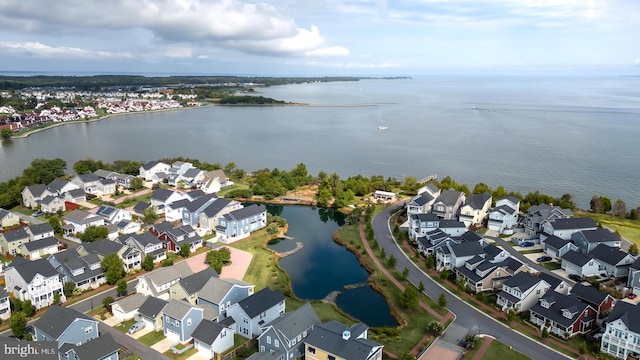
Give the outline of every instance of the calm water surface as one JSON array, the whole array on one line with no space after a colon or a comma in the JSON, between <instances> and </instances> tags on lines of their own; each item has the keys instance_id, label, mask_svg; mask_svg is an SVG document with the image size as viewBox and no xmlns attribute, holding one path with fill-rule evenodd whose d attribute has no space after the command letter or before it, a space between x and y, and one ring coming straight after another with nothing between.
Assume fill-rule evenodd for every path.
<instances>
[{"instance_id":1,"label":"calm water surface","mask_svg":"<svg viewBox=\"0 0 640 360\"><path fill-rule=\"evenodd\" d=\"M640 206L640 157L636 155L640 137L640 77L591 77L575 78L450 76L397 80L372 80L273 87L261 90L265 96L312 105L292 107L230 107L214 106L189 110L121 116L93 123L60 127L0 145L0 181L15 176L34 158L62 157L71 167L75 161L89 157L109 161L120 159L148 160L181 155L219 163L233 162L248 171L268 167L289 169L302 161L313 175L322 170L348 176L353 174L421 177L435 173L442 177L450 175L458 181L472 186L479 182L525 193L537 190L556 196L569 192L576 197L580 206L585 207L594 193L625 200L628 207ZM380 125L387 126L388 130L378 131Z\"/></svg>"}]
</instances>

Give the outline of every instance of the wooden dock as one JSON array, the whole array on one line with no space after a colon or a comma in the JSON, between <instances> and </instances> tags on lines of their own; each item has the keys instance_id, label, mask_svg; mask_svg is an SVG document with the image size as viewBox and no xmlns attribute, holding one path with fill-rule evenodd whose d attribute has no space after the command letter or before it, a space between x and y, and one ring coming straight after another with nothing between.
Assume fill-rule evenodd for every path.
<instances>
[{"instance_id":1,"label":"wooden dock","mask_svg":"<svg viewBox=\"0 0 640 360\"><path fill-rule=\"evenodd\" d=\"M430 181L436 180L437 179L437 175L436 174L432 174L419 180L418 182L421 183L426 183Z\"/></svg>"}]
</instances>

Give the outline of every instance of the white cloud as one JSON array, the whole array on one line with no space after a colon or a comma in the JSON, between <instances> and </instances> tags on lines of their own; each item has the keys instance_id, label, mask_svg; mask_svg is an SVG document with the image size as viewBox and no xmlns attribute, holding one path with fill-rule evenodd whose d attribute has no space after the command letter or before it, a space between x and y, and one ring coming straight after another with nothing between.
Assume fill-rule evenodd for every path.
<instances>
[{"instance_id":1,"label":"white cloud","mask_svg":"<svg viewBox=\"0 0 640 360\"><path fill-rule=\"evenodd\" d=\"M331 47L311 50L306 52L305 55L308 57L323 57L344 56L348 56L350 53L348 49L340 46Z\"/></svg>"},{"instance_id":2,"label":"white cloud","mask_svg":"<svg viewBox=\"0 0 640 360\"><path fill-rule=\"evenodd\" d=\"M71 58L94 59L117 58L132 58L133 56L129 53L115 53L104 51L98 51L83 49L75 47L52 46L37 42L8 42L4 41L0 43L0 49L3 49L9 53L16 53L45 58Z\"/></svg>"}]
</instances>

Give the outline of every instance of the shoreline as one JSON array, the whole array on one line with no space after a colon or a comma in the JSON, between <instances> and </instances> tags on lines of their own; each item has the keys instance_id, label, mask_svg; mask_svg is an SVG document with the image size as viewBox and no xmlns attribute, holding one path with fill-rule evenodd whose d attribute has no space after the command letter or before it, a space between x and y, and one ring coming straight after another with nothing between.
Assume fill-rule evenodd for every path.
<instances>
[{"instance_id":1,"label":"shoreline","mask_svg":"<svg viewBox=\"0 0 640 360\"><path fill-rule=\"evenodd\" d=\"M204 104L200 106L174 108L151 110L132 112L121 113L111 114L107 114L103 116L99 116L94 118L82 120L75 120L63 122L52 123L44 127L31 130L19 135L11 136L10 140L17 139L23 139L28 137L31 135L54 128L67 125L88 123L95 122L115 117L125 116L138 114L142 114L163 112L183 110L189 110L203 108L209 106L215 106L211 104Z\"/></svg>"}]
</instances>

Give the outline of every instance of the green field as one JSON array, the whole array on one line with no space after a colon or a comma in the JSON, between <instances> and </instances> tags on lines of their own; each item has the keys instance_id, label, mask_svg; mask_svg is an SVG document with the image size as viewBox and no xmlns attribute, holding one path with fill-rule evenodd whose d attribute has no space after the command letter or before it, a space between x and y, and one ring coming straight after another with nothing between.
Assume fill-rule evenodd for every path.
<instances>
[{"instance_id":1,"label":"green field","mask_svg":"<svg viewBox=\"0 0 640 360\"><path fill-rule=\"evenodd\" d=\"M482 358L482 360L502 360L506 359L513 360L526 360L530 359L530 358L519 352L515 350L496 340L493 340L489 347Z\"/></svg>"},{"instance_id":2,"label":"green field","mask_svg":"<svg viewBox=\"0 0 640 360\"><path fill-rule=\"evenodd\" d=\"M602 214L595 214L587 212L576 212L576 215L581 216L588 216L593 218L596 222L600 223L604 227L610 228L611 230L619 233L623 237L636 245L640 246L640 220L633 220L618 218L610 215Z\"/></svg>"},{"instance_id":3,"label":"green field","mask_svg":"<svg viewBox=\"0 0 640 360\"><path fill-rule=\"evenodd\" d=\"M163 331L158 331L154 332L151 332L142 336L137 340L145 345L150 346L164 339L165 337L163 333Z\"/></svg>"}]
</instances>

